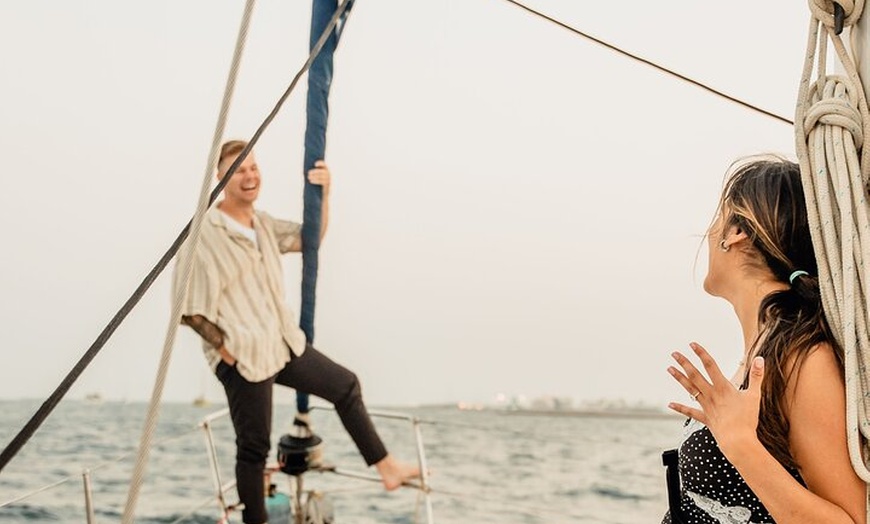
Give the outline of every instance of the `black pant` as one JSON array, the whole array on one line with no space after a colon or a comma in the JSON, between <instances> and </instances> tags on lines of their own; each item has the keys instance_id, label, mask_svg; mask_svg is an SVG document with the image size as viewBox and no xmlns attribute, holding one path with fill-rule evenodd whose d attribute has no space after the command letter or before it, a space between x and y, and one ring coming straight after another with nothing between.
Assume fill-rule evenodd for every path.
<instances>
[{"instance_id":1,"label":"black pant","mask_svg":"<svg viewBox=\"0 0 870 524\"><path fill-rule=\"evenodd\" d=\"M294 357L274 376L261 382L252 383L243 378L236 369L220 361L216 373L226 392L236 436L237 453L236 458L236 476L239 499L244 504L243 521L247 524L262 524L268 520L265 507L263 478L265 465L271 446L270 440L272 416L272 390L275 383L287 386L322 398L334 404L340 419L369 466L386 457L387 452L374 427L363 403L359 381L354 373L336 363L309 345L302 356Z\"/></svg>"}]
</instances>

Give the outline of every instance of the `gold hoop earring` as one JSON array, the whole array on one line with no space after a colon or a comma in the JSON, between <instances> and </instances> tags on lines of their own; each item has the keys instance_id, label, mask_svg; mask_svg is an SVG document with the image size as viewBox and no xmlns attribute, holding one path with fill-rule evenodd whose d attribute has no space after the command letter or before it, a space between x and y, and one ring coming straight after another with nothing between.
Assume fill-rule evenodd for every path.
<instances>
[{"instance_id":1,"label":"gold hoop earring","mask_svg":"<svg viewBox=\"0 0 870 524\"><path fill-rule=\"evenodd\" d=\"M722 239L719 245L720 250L724 252L727 252L730 248L730 246L727 246L726 243L725 239Z\"/></svg>"}]
</instances>

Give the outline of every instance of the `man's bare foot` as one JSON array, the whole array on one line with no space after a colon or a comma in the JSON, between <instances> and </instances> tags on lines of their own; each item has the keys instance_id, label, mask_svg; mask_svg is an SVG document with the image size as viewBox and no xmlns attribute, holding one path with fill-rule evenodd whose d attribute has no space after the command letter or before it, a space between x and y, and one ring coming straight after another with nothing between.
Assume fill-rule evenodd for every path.
<instances>
[{"instance_id":1,"label":"man's bare foot","mask_svg":"<svg viewBox=\"0 0 870 524\"><path fill-rule=\"evenodd\" d=\"M404 483L412 479L420 478L420 469L415 465L401 462L397 460L391 455L388 454L385 458L375 464L376 469L381 477L383 485L388 492L397 489Z\"/></svg>"}]
</instances>

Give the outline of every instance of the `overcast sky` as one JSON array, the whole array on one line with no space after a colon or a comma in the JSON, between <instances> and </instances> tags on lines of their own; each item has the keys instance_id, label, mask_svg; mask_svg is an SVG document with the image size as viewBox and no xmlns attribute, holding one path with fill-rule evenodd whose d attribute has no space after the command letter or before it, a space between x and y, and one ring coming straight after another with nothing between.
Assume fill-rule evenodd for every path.
<instances>
[{"instance_id":1,"label":"overcast sky","mask_svg":"<svg viewBox=\"0 0 870 524\"><path fill-rule=\"evenodd\" d=\"M326 155L334 180L330 229L321 251L316 346L359 374L369 403L397 405L464 400L490 402L498 395L562 396L580 399L617 398L659 404L685 396L666 372L670 352L695 339L708 347L727 369L734 369L741 345L738 326L728 304L703 294L706 252L699 247L729 163L741 155L769 151L794 157L793 129L624 58L499 0L358 0L337 54ZM0 154L5 168L0 214L5 233L0 284L2 333L0 398L47 398L191 217L197 196L243 5L243 1L1 2ZM793 115L809 18L806 3L782 0L757 2L527 0L530 4L594 35L789 118ZM230 118L228 138L248 138L263 119L307 55L310 1L264 0L257 7ZM73 399L95 391L110 399L148 399L169 319L169 272L162 276L69 393ZM255 149L264 178L259 206L277 216L300 220L305 86L303 82ZM204 363L197 337L184 327L175 348L165 399L188 402L201 392L218 401L223 394ZM288 300L297 309L300 258L285 257Z\"/></svg>"}]
</instances>

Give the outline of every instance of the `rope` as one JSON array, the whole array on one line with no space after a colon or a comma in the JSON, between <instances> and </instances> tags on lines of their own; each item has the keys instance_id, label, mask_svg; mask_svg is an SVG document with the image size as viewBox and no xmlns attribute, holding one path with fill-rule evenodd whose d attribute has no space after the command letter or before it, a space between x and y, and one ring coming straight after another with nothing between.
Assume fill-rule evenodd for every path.
<instances>
[{"instance_id":1,"label":"rope","mask_svg":"<svg viewBox=\"0 0 870 524\"><path fill-rule=\"evenodd\" d=\"M789 125L793 125L792 120L727 94L719 90L639 56L622 49L617 46L579 30L570 25L530 7L517 0L504 0L507 2L556 25L595 43L629 58L649 66L657 70L702 89L710 93L751 110L772 118Z\"/></svg>"},{"instance_id":2,"label":"rope","mask_svg":"<svg viewBox=\"0 0 870 524\"><path fill-rule=\"evenodd\" d=\"M870 483L870 467L862 452L870 435L870 413L865 399L870 393L870 333L868 327L870 275L864 261L870 262L870 216L866 188L870 166L867 157L870 148L862 147L870 121L865 93L856 67L836 30L833 2L821 0L810 0L811 19L806 55L796 111L795 138L807 203L809 222L819 270L819 283L826 317L845 356L848 444L853 468L864 481ZM839 2L845 13L844 26L852 25L861 17L864 0L848 0ZM829 38L846 73L846 77L826 74L827 43ZM817 75L816 81L811 80L815 64Z\"/></svg>"},{"instance_id":3,"label":"rope","mask_svg":"<svg viewBox=\"0 0 870 524\"><path fill-rule=\"evenodd\" d=\"M204 174L197 206L190 228L190 237L187 243L188 248L180 254L176 270L180 272L182 285L177 287L173 301L172 311L149 407L139 446L139 453L134 467L122 520L126 524L133 523L136 505L143 481L154 433L157 426L160 404L176 335L181 317L181 311L186 295L193 264L193 253L197 244L204 216L210 206L209 198L210 194L211 178L215 170L231 102L246 41L255 0L246 0L242 19L220 109Z\"/></svg>"},{"instance_id":4,"label":"rope","mask_svg":"<svg viewBox=\"0 0 870 524\"><path fill-rule=\"evenodd\" d=\"M26 499L30 497L47 491L72 480L76 480L80 479L80 475L71 475L31 492L19 496L4 502L0 504L0 508L8 506Z\"/></svg>"}]
</instances>

